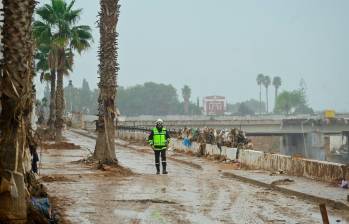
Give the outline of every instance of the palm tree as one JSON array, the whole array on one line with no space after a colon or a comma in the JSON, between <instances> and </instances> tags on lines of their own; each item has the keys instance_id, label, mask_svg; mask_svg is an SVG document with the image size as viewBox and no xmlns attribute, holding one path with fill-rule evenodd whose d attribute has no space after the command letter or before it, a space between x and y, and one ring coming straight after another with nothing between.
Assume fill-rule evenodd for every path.
<instances>
[{"instance_id":1,"label":"palm tree","mask_svg":"<svg viewBox=\"0 0 349 224\"><path fill-rule=\"evenodd\" d=\"M184 111L187 116L189 113L189 102L191 95L191 90L189 86L185 85L182 89L182 94L184 101Z\"/></svg>"},{"instance_id":2,"label":"palm tree","mask_svg":"<svg viewBox=\"0 0 349 224\"><path fill-rule=\"evenodd\" d=\"M281 86L282 82L281 78L279 76L275 76L273 79L272 85L274 86L275 90L275 103L274 108L275 110L276 102L278 94L279 87Z\"/></svg>"},{"instance_id":3,"label":"palm tree","mask_svg":"<svg viewBox=\"0 0 349 224\"><path fill-rule=\"evenodd\" d=\"M54 130L56 111L56 76L58 63L57 58L57 48L55 44L53 34L51 30L54 20L49 18L51 14L41 8L36 11L36 13L40 19L34 22L33 27L33 35L35 39L37 48L37 53L36 58L38 61L37 65L37 69L40 69L40 62L44 67L46 63L50 72L50 99L49 116L48 123L50 132L54 134Z\"/></svg>"},{"instance_id":4,"label":"palm tree","mask_svg":"<svg viewBox=\"0 0 349 224\"><path fill-rule=\"evenodd\" d=\"M56 81L56 72L57 64L55 55L55 51L50 48L53 48L51 40L51 35L50 27L45 25L43 27L40 21L35 21L33 27L33 33L36 40L37 50L35 57L36 61L37 61L36 66L36 71L41 71L41 75L40 79L41 83L44 79L45 80L50 82L50 99L49 114L49 118L48 123L50 132L53 133L54 131L55 115ZM42 28L45 29L49 29L48 33L43 37L45 38L50 37L49 39L44 40L40 37L43 32ZM46 43L43 41L47 41Z\"/></svg>"},{"instance_id":5,"label":"palm tree","mask_svg":"<svg viewBox=\"0 0 349 224\"><path fill-rule=\"evenodd\" d=\"M0 222L5 223L19 222L24 223L26 219L26 192L24 180L24 175L29 172L23 164L29 162L24 155L28 155L27 141L30 128L30 118L33 106L33 77L34 71L33 66L33 57L34 53L33 44L31 33L32 25L31 27L33 13L35 4L35 0L3 0L3 13L4 17L2 31L3 60L0 65L0 99L2 106L0 117L0 176L2 188L0 190ZM9 186L8 182L14 182L16 193Z\"/></svg>"},{"instance_id":6,"label":"palm tree","mask_svg":"<svg viewBox=\"0 0 349 224\"><path fill-rule=\"evenodd\" d=\"M268 105L268 89L271 83L271 80L269 76L264 76L263 83L263 84L266 89L266 110L267 114L269 112Z\"/></svg>"},{"instance_id":7,"label":"palm tree","mask_svg":"<svg viewBox=\"0 0 349 224\"><path fill-rule=\"evenodd\" d=\"M117 116L115 102L117 84L116 79L119 68L118 69L117 56L117 37L118 39L117 26L120 10L119 0L100 0L100 6L101 8L99 20L100 37L99 58L100 62L99 67L99 72L100 78L99 87L100 91L98 101L98 106L99 116L96 127L96 130L98 134L95 147L94 158L104 163L112 163L117 162L115 151L115 117Z\"/></svg>"},{"instance_id":8,"label":"palm tree","mask_svg":"<svg viewBox=\"0 0 349 224\"><path fill-rule=\"evenodd\" d=\"M82 11L81 9L73 10L73 8L75 1L73 0L68 4L63 0L51 0L51 4L46 4L38 9L37 13L40 19L34 24L38 31L42 30L41 35L37 32L38 40L49 44L52 60L48 59L55 66L52 66L55 72L52 72L51 83L54 79L53 75L56 71L57 79L56 93L55 100L56 106L55 129L55 140L60 142L62 136L64 104L63 81L63 75L69 72L73 63L73 59L75 50L80 54L85 50L90 47L90 43L92 40L91 30L89 26L81 25L76 27L76 24ZM42 33L46 33L45 37Z\"/></svg>"},{"instance_id":9,"label":"palm tree","mask_svg":"<svg viewBox=\"0 0 349 224\"><path fill-rule=\"evenodd\" d=\"M259 101L260 105L259 106L259 111L261 115L262 113L262 84L264 79L264 75L262 74L258 74L257 79L256 77L257 85L258 83L260 89L259 92Z\"/></svg>"},{"instance_id":10,"label":"palm tree","mask_svg":"<svg viewBox=\"0 0 349 224\"><path fill-rule=\"evenodd\" d=\"M47 61L49 49L48 47L41 46L43 47L39 47L36 49L35 58L36 63L35 68L36 72L39 72L40 74L40 82L46 81L47 73L49 70L48 59ZM47 81L49 81L48 79Z\"/></svg>"}]
</instances>

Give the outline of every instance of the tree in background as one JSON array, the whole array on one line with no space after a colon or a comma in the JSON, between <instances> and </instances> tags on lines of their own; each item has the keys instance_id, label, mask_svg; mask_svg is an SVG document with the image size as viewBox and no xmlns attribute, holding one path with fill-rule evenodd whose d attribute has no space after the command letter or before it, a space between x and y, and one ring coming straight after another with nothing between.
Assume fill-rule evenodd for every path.
<instances>
[{"instance_id":1,"label":"tree in background","mask_svg":"<svg viewBox=\"0 0 349 224\"><path fill-rule=\"evenodd\" d=\"M98 115L98 100L100 93L99 89L93 89L95 90L91 91L92 92L91 97L91 101L92 103L88 106L90 106L89 110L90 114L94 115Z\"/></svg>"},{"instance_id":2,"label":"tree in background","mask_svg":"<svg viewBox=\"0 0 349 224\"><path fill-rule=\"evenodd\" d=\"M261 115L262 111L262 86L264 78L264 75L262 74L258 74L257 79L256 77L257 85L258 83L260 89L259 90L259 99L260 105L259 112Z\"/></svg>"},{"instance_id":3,"label":"tree in background","mask_svg":"<svg viewBox=\"0 0 349 224\"><path fill-rule=\"evenodd\" d=\"M40 82L47 81L49 81L50 77L48 60L49 48L47 45L42 44L42 45L37 48L35 55L35 62L36 60L35 68L36 72L39 72L40 74Z\"/></svg>"},{"instance_id":4,"label":"tree in background","mask_svg":"<svg viewBox=\"0 0 349 224\"><path fill-rule=\"evenodd\" d=\"M97 138L94 154L94 158L104 163L112 163L117 162L115 151L115 117L117 116L115 100L116 100L116 96L117 82L116 84L118 70L117 55L118 57L117 48L117 37L118 39L117 27L120 10L119 0L100 0L99 28L100 32L99 63L99 70L100 80L99 84L100 94L98 100L98 112L99 110L97 125L96 124Z\"/></svg>"},{"instance_id":5,"label":"tree in background","mask_svg":"<svg viewBox=\"0 0 349 224\"><path fill-rule=\"evenodd\" d=\"M74 86L71 80L70 80L68 85L64 88L64 100L66 103L65 113L72 112L81 112L85 114L95 115L98 114L97 105L99 92L98 89L90 90L87 80L83 80L83 84L80 88Z\"/></svg>"},{"instance_id":6,"label":"tree in background","mask_svg":"<svg viewBox=\"0 0 349 224\"><path fill-rule=\"evenodd\" d=\"M31 135L31 117L33 109L33 104L35 92L33 82L34 70L32 66L34 63L34 50L32 36L32 17L35 4L35 0L3 0L3 18L2 34L3 58L0 63L0 101L2 106L0 114L0 178L1 182L0 197L0 223L26 223L27 213L27 209L25 177L30 170L27 170L25 164L30 164L28 142ZM10 189L2 186L6 186L6 182L10 184Z\"/></svg>"},{"instance_id":7,"label":"tree in background","mask_svg":"<svg viewBox=\"0 0 349 224\"><path fill-rule=\"evenodd\" d=\"M250 108L245 102L244 102L240 103L240 104L238 108L238 114L241 115L254 115L255 113L255 111Z\"/></svg>"},{"instance_id":8,"label":"tree in background","mask_svg":"<svg viewBox=\"0 0 349 224\"><path fill-rule=\"evenodd\" d=\"M292 92L284 91L280 94L279 94L276 101L275 110L276 113L284 113L288 115L298 102L296 102L300 100L297 98L297 94L296 94Z\"/></svg>"},{"instance_id":9,"label":"tree in background","mask_svg":"<svg viewBox=\"0 0 349 224\"><path fill-rule=\"evenodd\" d=\"M76 106L76 102L74 102L74 97L72 96L76 94L73 94L74 90L74 86L73 85L72 80L69 80L69 82L68 86L64 88L64 102L66 103L65 112L73 112L73 105Z\"/></svg>"},{"instance_id":10,"label":"tree in background","mask_svg":"<svg viewBox=\"0 0 349 224\"><path fill-rule=\"evenodd\" d=\"M122 87L118 87L117 103L122 115L128 116L147 115L182 115L186 114L184 111L184 102L179 102L176 89L172 85L168 85L152 83L146 83L142 85L138 85L126 88ZM64 88L65 96L65 100L67 107L65 112L82 112L86 114L96 115L98 113L97 104L99 92L98 88L90 91L88 82L85 79L84 83L84 87L77 87L70 83ZM190 115L197 115L201 114L201 109L199 105L199 97L196 103L197 104L189 102L188 110ZM89 101L85 100L88 95ZM159 103L160 101L165 103Z\"/></svg>"},{"instance_id":11,"label":"tree in background","mask_svg":"<svg viewBox=\"0 0 349 224\"><path fill-rule=\"evenodd\" d=\"M56 97L55 101L56 105L55 134L55 141L61 141L62 137L64 103L63 80L63 75L67 73L72 68L74 53L72 52L76 51L80 54L85 50L90 47L90 43L92 40L91 30L89 26L76 25L83 9L74 10L73 8L75 1L71 1L69 5L63 0L51 0L51 4L46 4L38 9L37 13L40 19L33 24L36 28L34 33L40 46L40 43L47 43L52 53L51 55L54 59L55 68L57 72L57 76ZM46 31L46 33L42 32L39 31ZM46 35L50 38L45 37Z\"/></svg>"},{"instance_id":12,"label":"tree in background","mask_svg":"<svg viewBox=\"0 0 349 224\"><path fill-rule=\"evenodd\" d=\"M183 114L183 110L184 106L179 103L177 92L175 88L171 85L159 84L151 82L147 82L142 85L138 85L127 88L119 87L118 102L118 107L121 113L128 116L149 115L162 115L179 114Z\"/></svg>"},{"instance_id":13,"label":"tree in background","mask_svg":"<svg viewBox=\"0 0 349 224\"><path fill-rule=\"evenodd\" d=\"M271 80L269 76L264 76L263 82L262 82L266 90L266 111L268 114L269 110L269 103L268 98L269 94L268 93L268 89L271 83Z\"/></svg>"},{"instance_id":14,"label":"tree in background","mask_svg":"<svg viewBox=\"0 0 349 224\"><path fill-rule=\"evenodd\" d=\"M302 78L300 81L299 87L298 92L299 90L302 99L301 104L296 108L295 113L300 114L312 114L314 113L313 109L309 107L307 101L308 103L306 91L307 91L307 86L305 80Z\"/></svg>"},{"instance_id":15,"label":"tree in background","mask_svg":"<svg viewBox=\"0 0 349 224\"><path fill-rule=\"evenodd\" d=\"M276 103L275 112L278 113L283 113L288 115L291 114L312 114L313 110L307 105L306 98L305 96L301 90L296 90L292 91L284 91L280 94L278 95Z\"/></svg>"},{"instance_id":16,"label":"tree in background","mask_svg":"<svg viewBox=\"0 0 349 224\"><path fill-rule=\"evenodd\" d=\"M83 79L82 87L80 92L81 96L81 105L83 105L82 112L89 114L89 106L92 102L91 101L91 91L88 83L86 79Z\"/></svg>"},{"instance_id":17,"label":"tree in background","mask_svg":"<svg viewBox=\"0 0 349 224\"><path fill-rule=\"evenodd\" d=\"M56 49L54 43L50 25L44 22L46 15L45 11L42 12L39 10L37 10L37 14L41 17L42 17L42 21L40 20L34 21L33 28L33 35L35 39L37 48L35 58L37 62L36 67L37 72L38 71L42 70L42 74L39 80L43 80L46 75L46 70L49 70L50 92L50 107L49 118L48 122L49 128L52 133L54 132L55 117L56 103L55 105L56 97L56 78L57 64Z\"/></svg>"},{"instance_id":18,"label":"tree in background","mask_svg":"<svg viewBox=\"0 0 349 224\"><path fill-rule=\"evenodd\" d=\"M275 76L273 79L272 85L274 86L275 90L275 96L274 100L275 98L274 110L275 110L277 95L278 97L278 91L282 83L282 81L280 77L279 76Z\"/></svg>"},{"instance_id":19,"label":"tree in background","mask_svg":"<svg viewBox=\"0 0 349 224\"><path fill-rule=\"evenodd\" d=\"M197 115L201 114L201 108L194 103L189 102L188 109L188 113L185 113L184 108L184 102L179 102L177 91L172 85L168 85L155 83L151 82L148 82L141 85L132 86L127 88L121 87L118 90L118 107L122 115L128 116L151 115L182 115L186 114Z\"/></svg>"},{"instance_id":20,"label":"tree in background","mask_svg":"<svg viewBox=\"0 0 349 224\"><path fill-rule=\"evenodd\" d=\"M182 89L182 94L184 102L184 112L185 114L189 114L189 106L191 94L191 90L189 86L185 85Z\"/></svg>"},{"instance_id":21,"label":"tree in background","mask_svg":"<svg viewBox=\"0 0 349 224\"><path fill-rule=\"evenodd\" d=\"M238 103L232 104L227 103L227 111L233 114L238 115L253 115L261 112L262 110L263 114L266 110L266 106L264 102L262 102L262 106L260 106L260 102L259 101L254 99L252 99ZM241 107L242 103L244 105ZM247 106L248 110L244 108L246 108Z\"/></svg>"}]
</instances>

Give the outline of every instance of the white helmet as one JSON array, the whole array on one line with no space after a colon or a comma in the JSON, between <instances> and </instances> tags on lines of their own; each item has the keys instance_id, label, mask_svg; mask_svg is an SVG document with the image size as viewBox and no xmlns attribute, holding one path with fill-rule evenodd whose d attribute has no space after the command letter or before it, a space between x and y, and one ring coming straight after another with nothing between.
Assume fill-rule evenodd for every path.
<instances>
[{"instance_id":1,"label":"white helmet","mask_svg":"<svg viewBox=\"0 0 349 224\"><path fill-rule=\"evenodd\" d=\"M163 120L161 119L157 119L157 121L155 123L156 125L161 124L162 125L163 124Z\"/></svg>"}]
</instances>

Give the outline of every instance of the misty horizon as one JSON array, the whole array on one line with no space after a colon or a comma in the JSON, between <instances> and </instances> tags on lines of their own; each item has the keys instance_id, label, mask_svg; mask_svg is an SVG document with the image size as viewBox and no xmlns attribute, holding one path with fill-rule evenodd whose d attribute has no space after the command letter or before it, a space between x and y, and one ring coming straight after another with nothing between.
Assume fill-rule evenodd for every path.
<instances>
[{"instance_id":1,"label":"misty horizon","mask_svg":"<svg viewBox=\"0 0 349 224\"><path fill-rule=\"evenodd\" d=\"M349 55L349 48L347 42L349 32L346 28L348 2L343 0L333 1L290 1L286 2L264 1L225 1L215 2L193 0L189 1L165 2L155 0L144 2L121 1L121 11L119 23L119 58L120 70L118 80L120 86L128 87L149 82L172 84L181 100L180 90L185 84L192 88L192 101L211 95L225 96L230 104L259 98L259 90L256 80L257 74L262 73L271 77L280 76L282 80L280 92L284 90L291 91L299 88L300 79L304 79L307 87L308 104L317 111L332 109L342 112L349 112L349 93L345 84L349 82L349 67L345 60ZM76 0L76 7L84 9L80 22L93 28L94 43L87 53L77 57L73 73L65 81L72 79L75 86L80 86L83 78L87 79L91 88L96 88L98 81L97 73L98 65L97 53L99 41L99 35L96 25L99 2ZM270 106L274 104L274 88L269 86ZM43 85L37 83L38 95L42 96ZM263 87L263 99L265 94Z\"/></svg>"}]
</instances>

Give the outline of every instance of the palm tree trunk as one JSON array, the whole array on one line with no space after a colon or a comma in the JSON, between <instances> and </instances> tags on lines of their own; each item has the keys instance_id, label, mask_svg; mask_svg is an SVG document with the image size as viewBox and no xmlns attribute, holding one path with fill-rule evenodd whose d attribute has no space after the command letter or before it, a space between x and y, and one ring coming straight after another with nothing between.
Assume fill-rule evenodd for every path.
<instances>
[{"instance_id":1,"label":"palm tree trunk","mask_svg":"<svg viewBox=\"0 0 349 224\"><path fill-rule=\"evenodd\" d=\"M100 48L99 55L100 63L99 67L100 79L99 86L100 90L99 101L99 117L96 130L98 134L95 147L94 158L104 163L108 163L117 162L115 151L115 132L116 128L114 122L115 122L116 112L115 100L117 84L116 83L116 78L118 69L117 58L117 39L118 35L116 30L119 14L119 0L100 0L100 5L101 7L99 29L100 27Z\"/></svg>"},{"instance_id":2,"label":"palm tree trunk","mask_svg":"<svg viewBox=\"0 0 349 224\"><path fill-rule=\"evenodd\" d=\"M31 37L31 22L35 4L33 0L3 0L4 14L4 23L2 32L3 36L3 60L0 67L1 70L0 83L1 100L2 108L0 116L0 173L1 183L5 188L0 189L0 222L7 223L24 223L26 219L26 202L25 197L26 187L24 181L24 174L29 171L26 165L31 162L24 155L28 153L27 140L26 134L30 126L29 120L31 113L33 98L33 84L32 80L33 74L33 52L32 48L33 44ZM10 190L8 182L14 182L16 192Z\"/></svg>"},{"instance_id":3,"label":"palm tree trunk","mask_svg":"<svg viewBox=\"0 0 349 224\"><path fill-rule=\"evenodd\" d=\"M63 121L64 101L63 82L63 70L59 69L57 72L57 80L56 99L56 111L55 130L55 140L56 142L60 142L62 139Z\"/></svg>"},{"instance_id":4,"label":"palm tree trunk","mask_svg":"<svg viewBox=\"0 0 349 224\"><path fill-rule=\"evenodd\" d=\"M49 118L48 122L49 128L52 133L54 132L55 118L55 111L56 107L55 103L56 99L56 73L55 69L52 69L51 72L51 78L50 82L51 86L50 91L50 105Z\"/></svg>"},{"instance_id":5,"label":"palm tree trunk","mask_svg":"<svg viewBox=\"0 0 349 224\"><path fill-rule=\"evenodd\" d=\"M62 139L63 124L64 124L63 120L64 106L64 99L63 78L65 69L66 57L66 56L64 48L61 48L57 50L58 62L57 76L56 97L56 110L55 131L55 141L59 143Z\"/></svg>"},{"instance_id":6,"label":"palm tree trunk","mask_svg":"<svg viewBox=\"0 0 349 224\"><path fill-rule=\"evenodd\" d=\"M277 99L278 93L278 89L279 88L275 87L275 98L274 102L275 100L274 105L274 112L276 108Z\"/></svg>"}]
</instances>

